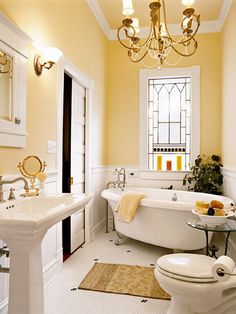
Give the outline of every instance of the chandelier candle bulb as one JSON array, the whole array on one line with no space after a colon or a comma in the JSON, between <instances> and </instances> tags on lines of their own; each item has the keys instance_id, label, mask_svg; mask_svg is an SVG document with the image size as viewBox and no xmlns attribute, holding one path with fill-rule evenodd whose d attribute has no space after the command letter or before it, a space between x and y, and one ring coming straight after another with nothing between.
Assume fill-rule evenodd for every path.
<instances>
[{"instance_id":1,"label":"chandelier candle bulb","mask_svg":"<svg viewBox=\"0 0 236 314\"><path fill-rule=\"evenodd\" d=\"M181 171L182 169L182 156L176 156L176 159L177 171Z\"/></svg>"},{"instance_id":2,"label":"chandelier candle bulb","mask_svg":"<svg viewBox=\"0 0 236 314\"><path fill-rule=\"evenodd\" d=\"M133 14L134 12L134 10L132 0L123 0L123 7L122 14L126 16L129 16Z\"/></svg>"},{"instance_id":3,"label":"chandelier candle bulb","mask_svg":"<svg viewBox=\"0 0 236 314\"><path fill-rule=\"evenodd\" d=\"M139 19L137 18L132 18L132 22L133 20L132 25L132 26L135 30L136 33L139 33L140 31L139 23Z\"/></svg>"},{"instance_id":4,"label":"chandelier candle bulb","mask_svg":"<svg viewBox=\"0 0 236 314\"><path fill-rule=\"evenodd\" d=\"M168 171L172 170L172 161L171 160L167 160L166 163L166 168Z\"/></svg>"},{"instance_id":5,"label":"chandelier candle bulb","mask_svg":"<svg viewBox=\"0 0 236 314\"><path fill-rule=\"evenodd\" d=\"M192 5L193 3L194 5L195 0L182 0L182 4L188 6L188 7Z\"/></svg>"},{"instance_id":6,"label":"chandelier candle bulb","mask_svg":"<svg viewBox=\"0 0 236 314\"><path fill-rule=\"evenodd\" d=\"M156 166L157 170L161 171L162 169L162 155L157 155Z\"/></svg>"}]
</instances>

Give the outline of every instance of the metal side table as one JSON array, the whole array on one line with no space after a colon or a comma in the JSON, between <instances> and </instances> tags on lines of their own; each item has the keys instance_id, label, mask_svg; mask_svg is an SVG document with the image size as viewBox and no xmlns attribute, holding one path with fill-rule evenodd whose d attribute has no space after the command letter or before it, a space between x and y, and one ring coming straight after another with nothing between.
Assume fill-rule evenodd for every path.
<instances>
[{"instance_id":1,"label":"metal side table","mask_svg":"<svg viewBox=\"0 0 236 314\"><path fill-rule=\"evenodd\" d=\"M213 252L211 255L209 252L208 236L208 232L222 232L227 234L225 244L225 255L227 255L228 243L229 237L231 232L236 232L236 220L235 218L231 218L227 219L227 223L221 225L215 226L210 226L203 223L202 222L199 218L192 218L187 221L187 223L190 227L198 229L204 231L206 236L206 254L207 256L216 257L215 252L219 249L216 247L214 245L212 250Z\"/></svg>"}]
</instances>

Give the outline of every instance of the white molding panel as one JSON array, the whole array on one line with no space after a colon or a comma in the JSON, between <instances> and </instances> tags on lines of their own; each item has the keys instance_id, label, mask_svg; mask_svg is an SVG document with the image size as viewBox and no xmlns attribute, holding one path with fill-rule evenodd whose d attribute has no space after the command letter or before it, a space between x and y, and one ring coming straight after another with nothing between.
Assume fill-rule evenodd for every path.
<instances>
[{"instance_id":1,"label":"white molding panel","mask_svg":"<svg viewBox=\"0 0 236 314\"><path fill-rule=\"evenodd\" d=\"M224 168L223 167L222 173L224 177L224 195L225 195L233 199L236 205L236 169ZM229 250L230 256L236 259L236 233L232 233L230 236L229 241Z\"/></svg>"},{"instance_id":2,"label":"white molding panel","mask_svg":"<svg viewBox=\"0 0 236 314\"><path fill-rule=\"evenodd\" d=\"M94 240L100 235L104 232L105 228L105 219L104 217L101 221L94 226L90 228L91 239L92 241Z\"/></svg>"},{"instance_id":3,"label":"white molding panel","mask_svg":"<svg viewBox=\"0 0 236 314\"><path fill-rule=\"evenodd\" d=\"M223 168L222 173L224 177L224 194L229 197L232 198L236 203L236 171L235 169Z\"/></svg>"},{"instance_id":4,"label":"white molding panel","mask_svg":"<svg viewBox=\"0 0 236 314\"><path fill-rule=\"evenodd\" d=\"M222 171L223 175L230 178L235 178L236 180L236 169L232 169L226 168L224 167Z\"/></svg>"},{"instance_id":5,"label":"white molding panel","mask_svg":"<svg viewBox=\"0 0 236 314\"><path fill-rule=\"evenodd\" d=\"M6 298L2 301L0 303L0 313L3 314L7 314L8 312L8 297ZM8 276L7 274L6 276Z\"/></svg>"}]
</instances>

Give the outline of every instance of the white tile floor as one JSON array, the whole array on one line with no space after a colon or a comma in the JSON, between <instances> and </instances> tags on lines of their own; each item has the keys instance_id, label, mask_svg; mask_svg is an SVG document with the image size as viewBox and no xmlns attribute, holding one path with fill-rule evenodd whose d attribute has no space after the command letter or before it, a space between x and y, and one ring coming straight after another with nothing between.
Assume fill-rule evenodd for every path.
<instances>
[{"instance_id":1,"label":"white tile floor","mask_svg":"<svg viewBox=\"0 0 236 314\"><path fill-rule=\"evenodd\" d=\"M95 262L94 259L98 259L98 262L117 263L140 265L148 266L155 263L158 257L171 252L170 250L157 247L129 239L125 239L123 243L118 247L114 245L114 241L117 237L113 231L108 234L102 234L99 238L75 252L73 256L67 260L64 264L63 270L50 285L47 286L45 293L45 313L48 314L155 314L165 314L169 305L169 301L152 299L146 299L148 302L141 302L143 298L139 297L88 291L84 290L77 290L71 291L72 288L77 288L79 284L91 268Z\"/></svg>"}]
</instances>

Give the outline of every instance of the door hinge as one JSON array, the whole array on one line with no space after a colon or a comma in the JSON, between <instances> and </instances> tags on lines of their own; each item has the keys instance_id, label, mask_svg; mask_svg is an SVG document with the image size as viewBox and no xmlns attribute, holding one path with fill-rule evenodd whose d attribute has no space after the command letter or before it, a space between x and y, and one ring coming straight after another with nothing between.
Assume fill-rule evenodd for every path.
<instances>
[{"instance_id":1,"label":"door hinge","mask_svg":"<svg viewBox=\"0 0 236 314\"><path fill-rule=\"evenodd\" d=\"M73 185L74 183L74 179L75 178L71 177L69 179L69 185Z\"/></svg>"}]
</instances>

